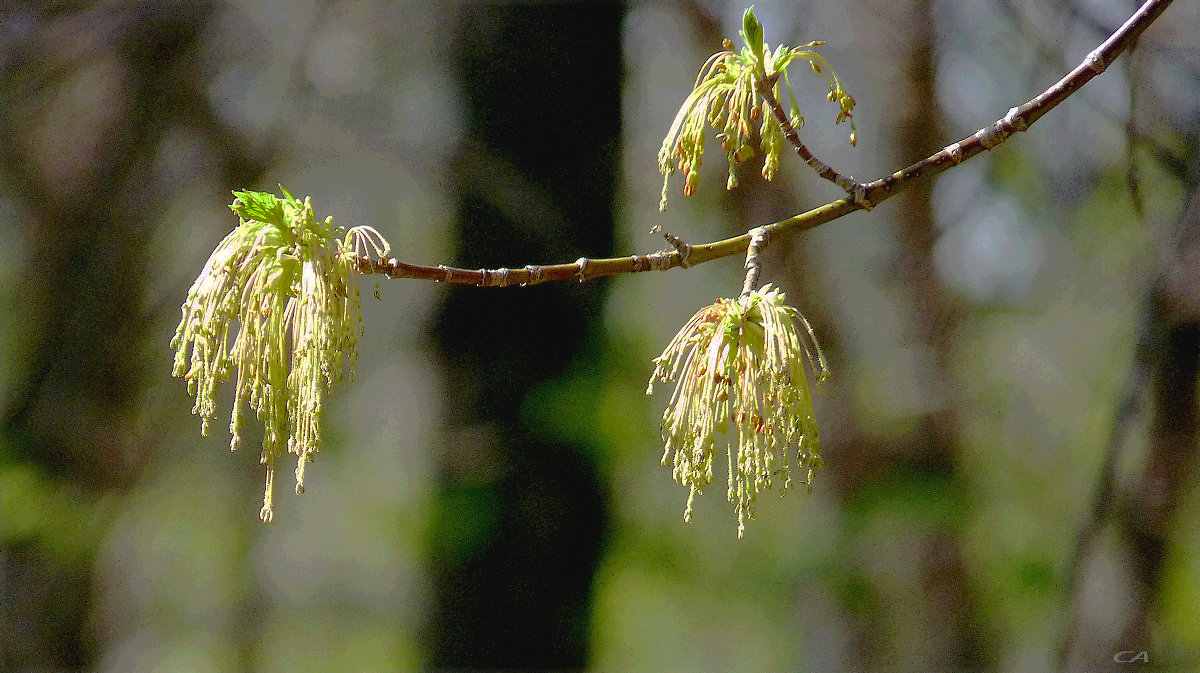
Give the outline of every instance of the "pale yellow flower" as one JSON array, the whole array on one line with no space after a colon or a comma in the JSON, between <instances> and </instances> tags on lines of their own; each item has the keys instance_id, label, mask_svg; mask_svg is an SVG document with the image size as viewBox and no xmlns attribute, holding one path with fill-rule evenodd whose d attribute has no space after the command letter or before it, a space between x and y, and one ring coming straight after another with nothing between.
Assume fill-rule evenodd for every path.
<instances>
[{"instance_id":1,"label":"pale yellow flower","mask_svg":"<svg viewBox=\"0 0 1200 673\"><path fill-rule=\"evenodd\" d=\"M825 74L829 85L828 100L839 105L836 124L851 118L855 101L843 88L840 80L826 59L815 51L823 42L815 41L796 47L778 46L773 52L763 40L763 31L751 8L745 11L741 36L746 46L734 52L732 42L725 40L724 50L710 56L700 70L693 88L679 110L658 154L658 162L664 181L660 210L666 210L668 178L677 170L685 175L684 196L691 196L697 189L705 139L704 127L709 124L716 132L729 165L727 189L737 187L736 167L759 153L763 155L762 177L771 181L779 168L785 141L781 126L758 88L768 84L773 98L780 101L781 89L786 89L790 103L789 124L797 129L805 124L791 88L787 65L796 60L807 61L813 72ZM851 143L857 142L852 130Z\"/></svg>"},{"instance_id":2,"label":"pale yellow flower","mask_svg":"<svg viewBox=\"0 0 1200 673\"><path fill-rule=\"evenodd\" d=\"M724 299L696 313L655 360L656 368L646 392L650 394L654 379L677 384L663 417L662 434L665 446L662 462L672 466L674 479L690 489L684 519L690 521L695 495L711 484L718 443L724 441L728 461L728 499L737 506L739 539L743 535L746 519L753 519L756 496L780 479L783 493L792 483L792 468L788 458L793 455L801 483L809 484L821 461L809 374L819 383L827 377L826 363L807 320L795 309L785 304L786 294L768 285L738 300ZM738 438L735 443L730 435L732 426Z\"/></svg>"},{"instance_id":3,"label":"pale yellow flower","mask_svg":"<svg viewBox=\"0 0 1200 673\"><path fill-rule=\"evenodd\" d=\"M173 373L188 380L188 391L197 398L193 410L202 420L202 435L208 435L218 385L237 376L230 426L232 450L241 444L244 408L248 404L265 427L260 461L266 466L266 486L261 518L269 522L273 514L273 485L276 462L288 452L297 456L296 492L303 492L305 466L321 447L320 425L325 392L347 372L352 376L362 319L356 255L387 255L387 245L375 230L359 226L347 232L333 226L331 218L316 220L309 198L300 203L285 191L283 200L265 192L238 192L231 208L240 216L240 223L217 247L189 291L171 347L176 350ZM231 346L230 331L235 318L239 324Z\"/></svg>"}]
</instances>

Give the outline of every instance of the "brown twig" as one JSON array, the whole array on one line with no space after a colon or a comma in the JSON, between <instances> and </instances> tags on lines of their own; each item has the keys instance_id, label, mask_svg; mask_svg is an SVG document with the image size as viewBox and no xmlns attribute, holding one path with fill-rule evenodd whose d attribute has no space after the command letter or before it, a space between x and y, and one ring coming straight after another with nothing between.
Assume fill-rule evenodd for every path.
<instances>
[{"instance_id":1,"label":"brown twig","mask_svg":"<svg viewBox=\"0 0 1200 673\"><path fill-rule=\"evenodd\" d=\"M1048 89L1023 105L1011 108L1003 118L935 154L891 175L866 185L867 197L872 203L878 203L907 187L907 183L918 178L935 175L1001 143L1014 133L1022 132L1104 70L1122 53L1133 44L1145 29L1171 4L1171 0L1147 0L1120 28L1087 56L1081 64Z\"/></svg>"},{"instance_id":2,"label":"brown twig","mask_svg":"<svg viewBox=\"0 0 1200 673\"><path fill-rule=\"evenodd\" d=\"M829 165L815 157L802 141L783 107L775 96L773 89L779 75L774 75L758 82L758 92L770 108L778 123L784 136L793 146L798 156L803 160L821 177L834 183L851 195L862 209L869 210L873 205L865 197L863 185L851 176L843 175Z\"/></svg>"},{"instance_id":3,"label":"brown twig","mask_svg":"<svg viewBox=\"0 0 1200 673\"><path fill-rule=\"evenodd\" d=\"M876 205L922 180L934 176L1002 143L1014 134L1023 131L1103 71L1141 35L1170 4L1173 0L1147 0L1125 23L1061 80L1023 105L1011 108L1005 116L994 123L922 160L885 177L857 186L851 195L787 219L762 226L771 236L809 230L858 210ZM484 286L532 285L543 282L588 279L619 274L668 269L682 265L679 251L603 259L581 259L571 264L529 265L521 269L464 269L445 266L423 266L391 260L358 259L362 273L379 273L394 278L408 278ZM689 266L745 252L752 236L748 233L728 239L690 246Z\"/></svg>"}]
</instances>

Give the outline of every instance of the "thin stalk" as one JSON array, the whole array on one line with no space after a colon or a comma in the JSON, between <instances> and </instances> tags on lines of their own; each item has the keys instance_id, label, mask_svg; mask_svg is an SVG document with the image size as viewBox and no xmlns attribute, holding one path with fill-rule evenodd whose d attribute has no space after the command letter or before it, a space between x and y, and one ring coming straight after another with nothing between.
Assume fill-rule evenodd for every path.
<instances>
[{"instance_id":1,"label":"thin stalk","mask_svg":"<svg viewBox=\"0 0 1200 673\"><path fill-rule=\"evenodd\" d=\"M857 199L860 199L859 205L866 210L874 205L861 200L864 186L851 176L843 175L827 164L814 156L801 140L782 105L775 96L773 89L778 75L759 82L758 91L771 110L779 125L784 136L793 146L798 156L804 161L822 178L832 182Z\"/></svg>"}]
</instances>

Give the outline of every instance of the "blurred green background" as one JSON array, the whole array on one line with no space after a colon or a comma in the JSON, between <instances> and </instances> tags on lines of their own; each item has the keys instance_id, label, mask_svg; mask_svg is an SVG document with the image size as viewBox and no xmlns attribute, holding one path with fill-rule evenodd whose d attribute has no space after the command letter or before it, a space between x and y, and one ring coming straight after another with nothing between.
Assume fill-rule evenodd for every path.
<instances>
[{"instance_id":1,"label":"blurred green background","mask_svg":"<svg viewBox=\"0 0 1200 673\"><path fill-rule=\"evenodd\" d=\"M657 422L670 392L644 396L651 360L697 308L740 291L741 259L583 284L488 290L382 279L380 301L367 298L357 380L337 386L327 406L326 443L302 497L277 484L275 522L259 523L262 473L253 448L230 454L220 428L204 439L168 347L187 288L234 221L230 189L286 187L344 226L371 224L411 263L506 267L660 250L654 224L696 243L724 237L839 197L794 157L771 185L746 169L739 191L727 193L718 155L704 165L699 194L685 201L677 176L668 213L658 214L657 149L701 62L738 28L743 5L714 0L635 2L244 2L35 2L0 9L0 670L197 671L370 671L481 668L543 668L627 671L1129 670L1114 654L1146 651L1151 665L1196 666L1200 641L1200 496L1194 486L1200 337L1200 199L1195 198L1200 104L1200 5L1179 0L1122 60L1026 133L902 196L769 248L764 272L814 324L834 374L817 399L826 464L812 492L765 498L741 542L722 487L699 497L693 523L681 521L686 493L662 466ZM818 76L795 71L807 142L819 157L864 180L887 174L975 131L1059 79L1133 11L1129 1L850 1L758 3L768 43L819 40L857 102L858 148L850 148Z\"/></svg>"}]
</instances>

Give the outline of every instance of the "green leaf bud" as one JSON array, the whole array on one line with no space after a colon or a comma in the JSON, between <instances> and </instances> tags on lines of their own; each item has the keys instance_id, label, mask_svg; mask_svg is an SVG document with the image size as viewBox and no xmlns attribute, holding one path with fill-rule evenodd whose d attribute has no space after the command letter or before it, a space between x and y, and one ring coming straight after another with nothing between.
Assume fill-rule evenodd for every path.
<instances>
[{"instance_id":1,"label":"green leaf bud","mask_svg":"<svg viewBox=\"0 0 1200 673\"><path fill-rule=\"evenodd\" d=\"M752 5L745 10L743 17L743 29L741 34L745 42L751 53L761 59L765 48L764 43L764 33L763 28L757 19L754 13L754 6Z\"/></svg>"}]
</instances>

